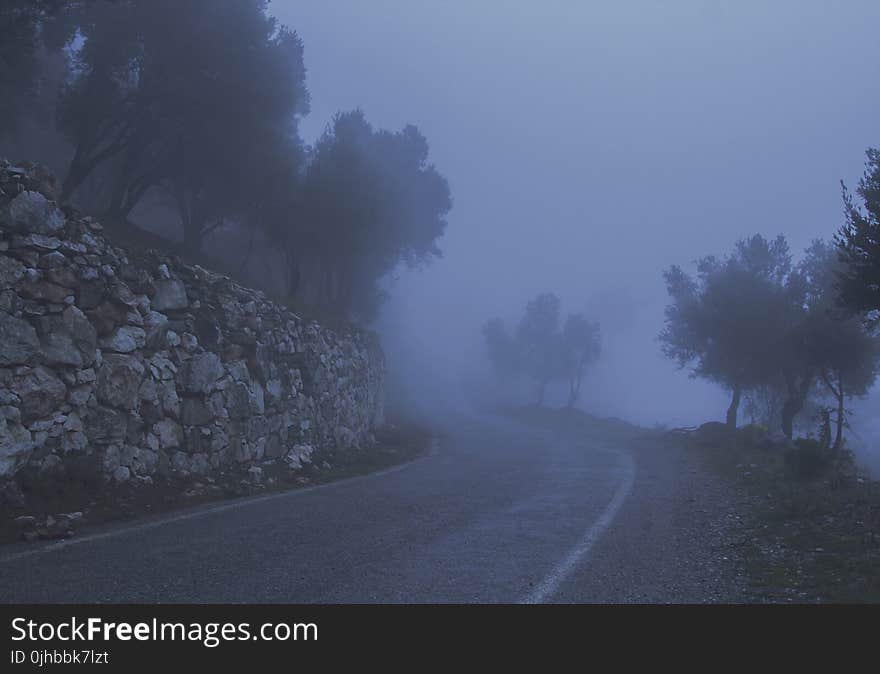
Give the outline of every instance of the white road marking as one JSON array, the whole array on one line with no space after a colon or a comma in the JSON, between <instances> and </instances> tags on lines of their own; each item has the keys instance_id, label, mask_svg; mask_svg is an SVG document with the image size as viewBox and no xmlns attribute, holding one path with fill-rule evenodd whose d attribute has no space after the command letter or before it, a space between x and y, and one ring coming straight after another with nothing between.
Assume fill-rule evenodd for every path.
<instances>
[{"instance_id":1,"label":"white road marking","mask_svg":"<svg viewBox=\"0 0 880 674\"><path fill-rule=\"evenodd\" d=\"M632 490L636 472L635 463L630 455L621 453L620 457L623 476L611 500L605 508L600 516L586 532L582 539L575 546L540 583L519 602L523 604L540 604L548 600L559 588L564 581L586 557L596 542L613 521L619 509Z\"/></svg>"},{"instance_id":2,"label":"white road marking","mask_svg":"<svg viewBox=\"0 0 880 674\"><path fill-rule=\"evenodd\" d=\"M439 441L434 438L428 451L422 456L410 461L379 471L318 485L273 493L262 496L247 498L228 503L220 504L125 527L121 527L102 532L64 540L0 557L0 564L14 561L33 556L56 551L73 546L160 527L172 523L189 520L282 498L294 497L318 490L331 488L367 479L375 478L397 472L436 454L439 446Z\"/></svg>"}]
</instances>

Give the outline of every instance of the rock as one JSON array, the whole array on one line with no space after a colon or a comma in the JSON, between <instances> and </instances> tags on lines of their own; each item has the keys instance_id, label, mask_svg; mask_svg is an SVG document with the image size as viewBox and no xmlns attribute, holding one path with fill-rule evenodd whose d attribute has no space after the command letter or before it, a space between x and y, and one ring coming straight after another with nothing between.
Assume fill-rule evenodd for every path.
<instances>
[{"instance_id":1,"label":"rock","mask_svg":"<svg viewBox=\"0 0 880 674\"><path fill-rule=\"evenodd\" d=\"M28 322L10 315L5 312L0 312L0 367L7 367L11 365L25 364L39 349L40 343L35 330Z\"/></svg>"},{"instance_id":2,"label":"rock","mask_svg":"<svg viewBox=\"0 0 880 674\"><path fill-rule=\"evenodd\" d=\"M120 466L114 470L113 475L113 479L117 482L124 482L129 480L131 476L131 473L129 468L125 466Z\"/></svg>"},{"instance_id":3,"label":"rock","mask_svg":"<svg viewBox=\"0 0 880 674\"><path fill-rule=\"evenodd\" d=\"M182 447L184 435L182 429L178 423L169 419L165 419L153 425L152 432L158 438L160 448L164 450L178 448Z\"/></svg>"},{"instance_id":4,"label":"rock","mask_svg":"<svg viewBox=\"0 0 880 674\"><path fill-rule=\"evenodd\" d=\"M79 283L78 277L74 270L69 267L62 266L50 269L46 271L46 275L49 281L57 285L70 289L74 289L78 287Z\"/></svg>"},{"instance_id":5,"label":"rock","mask_svg":"<svg viewBox=\"0 0 880 674\"><path fill-rule=\"evenodd\" d=\"M123 442L127 429L127 419L124 413L108 407L98 406L89 409L83 420L84 430L86 436L90 442L99 445L117 444Z\"/></svg>"},{"instance_id":6,"label":"rock","mask_svg":"<svg viewBox=\"0 0 880 674\"><path fill-rule=\"evenodd\" d=\"M229 417L233 419L244 419L249 415L251 408L251 398L250 393L246 384L242 382L238 382L229 387L225 393L226 397L226 407Z\"/></svg>"},{"instance_id":7,"label":"rock","mask_svg":"<svg viewBox=\"0 0 880 674\"><path fill-rule=\"evenodd\" d=\"M163 278L155 282L155 292L152 298L152 305L154 309L160 312L171 310L179 310L186 309L189 304L184 284L179 279L167 278Z\"/></svg>"},{"instance_id":8,"label":"rock","mask_svg":"<svg viewBox=\"0 0 880 674\"><path fill-rule=\"evenodd\" d=\"M23 278L25 274L25 266L17 260L6 255L0 255L0 289L5 289L10 288Z\"/></svg>"},{"instance_id":9,"label":"rock","mask_svg":"<svg viewBox=\"0 0 880 674\"><path fill-rule=\"evenodd\" d=\"M184 425L193 426L202 426L210 423L213 419L213 415L202 398L183 398L181 405L181 420Z\"/></svg>"},{"instance_id":10,"label":"rock","mask_svg":"<svg viewBox=\"0 0 880 674\"><path fill-rule=\"evenodd\" d=\"M34 516L24 515L22 516L16 517L13 521L16 526L22 529L34 527L38 519Z\"/></svg>"},{"instance_id":11,"label":"rock","mask_svg":"<svg viewBox=\"0 0 880 674\"><path fill-rule=\"evenodd\" d=\"M87 312L88 317L94 325L99 336L104 337L111 336L118 328L126 323L127 310L124 306L108 302L104 302Z\"/></svg>"},{"instance_id":12,"label":"rock","mask_svg":"<svg viewBox=\"0 0 880 674\"><path fill-rule=\"evenodd\" d=\"M22 419L25 423L48 415L59 408L65 401L67 394L66 386L49 368L39 366L15 377L14 389L21 400L20 409Z\"/></svg>"},{"instance_id":13,"label":"rock","mask_svg":"<svg viewBox=\"0 0 880 674\"><path fill-rule=\"evenodd\" d=\"M163 348L167 336L169 332L168 317L159 312L150 310L145 316L143 320L145 332L145 342L147 347L151 349L156 350Z\"/></svg>"},{"instance_id":14,"label":"rock","mask_svg":"<svg viewBox=\"0 0 880 674\"><path fill-rule=\"evenodd\" d=\"M139 391L144 372L143 363L135 356L116 354L108 354L104 359L102 364L98 371L96 393L99 401L107 405L128 410L133 410L137 408L139 397Z\"/></svg>"},{"instance_id":15,"label":"rock","mask_svg":"<svg viewBox=\"0 0 880 674\"><path fill-rule=\"evenodd\" d=\"M222 363L217 355L211 352L205 352L195 356L187 362L181 374L182 382L185 390L190 393L210 393L218 379L222 376L224 371Z\"/></svg>"},{"instance_id":16,"label":"rock","mask_svg":"<svg viewBox=\"0 0 880 674\"><path fill-rule=\"evenodd\" d=\"M20 292L24 297L33 299L42 302L48 302L58 304L64 303L66 298L72 296L72 290L45 280L31 282L27 281L20 284Z\"/></svg>"},{"instance_id":17,"label":"rock","mask_svg":"<svg viewBox=\"0 0 880 674\"><path fill-rule=\"evenodd\" d=\"M261 484L263 480L263 471L261 467L255 466L251 466L247 471L248 478L252 483L257 484Z\"/></svg>"},{"instance_id":18,"label":"rock","mask_svg":"<svg viewBox=\"0 0 880 674\"><path fill-rule=\"evenodd\" d=\"M24 191L13 199L0 214L0 222L5 222L11 229L22 232L49 235L58 233L65 226L65 217L55 204L38 192L32 191Z\"/></svg>"},{"instance_id":19,"label":"rock","mask_svg":"<svg viewBox=\"0 0 880 674\"><path fill-rule=\"evenodd\" d=\"M8 477L15 474L28 460L35 446L30 432L19 423L7 420L5 416L0 416L0 478Z\"/></svg>"},{"instance_id":20,"label":"rock","mask_svg":"<svg viewBox=\"0 0 880 674\"><path fill-rule=\"evenodd\" d=\"M111 336L103 338L99 341L99 346L104 350L124 354L131 353L145 345L146 337L145 331L141 328L135 326L125 325L118 328Z\"/></svg>"},{"instance_id":21,"label":"rock","mask_svg":"<svg viewBox=\"0 0 880 674\"><path fill-rule=\"evenodd\" d=\"M96 354L96 331L82 312L74 306L69 306L62 313L60 317L41 319L42 323L41 353L45 362L49 364L69 365L79 368L90 365L94 362Z\"/></svg>"},{"instance_id":22,"label":"rock","mask_svg":"<svg viewBox=\"0 0 880 674\"><path fill-rule=\"evenodd\" d=\"M29 234L24 236L16 236L13 240L13 247L19 248L22 247L28 247L43 251L54 251L60 247L61 242L58 238L39 234Z\"/></svg>"},{"instance_id":23,"label":"rock","mask_svg":"<svg viewBox=\"0 0 880 674\"><path fill-rule=\"evenodd\" d=\"M311 463L311 456L315 449L311 445L299 444L293 446L286 455L285 461L291 469L298 470L302 468L304 463Z\"/></svg>"}]
</instances>

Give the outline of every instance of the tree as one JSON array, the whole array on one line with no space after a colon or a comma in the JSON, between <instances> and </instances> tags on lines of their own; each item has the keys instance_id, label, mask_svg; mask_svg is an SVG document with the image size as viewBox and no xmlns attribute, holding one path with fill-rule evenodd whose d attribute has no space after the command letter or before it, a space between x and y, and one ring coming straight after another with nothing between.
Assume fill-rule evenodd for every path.
<instances>
[{"instance_id":1,"label":"tree","mask_svg":"<svg viewBox=\"0 0 880 674\"><path fill-rule=\"evenodd\" d=\"M552 380L564 375L566 362L563 339L560 330L560 314L561 302L554 293L542 293L528 303L524 314L517 328L516 336L522 360L523 371L533 378L537 385L537 405L542 406L547 386Z\"/></svg>"},{"instance_id":2,"label":"tree","mask_svg":"<svg viewBox=\"0 0 880 674\"><path fill-rule=\"evenodd\" d=\"M844 264L834 247L818 239L808 249L799 269L807 288L807 314L804 323L806 338L806 358L834 403L833 409L836 425L833 447L840 450L843 443L843 431L846 426L845 402L848 398L866 395L876 379L880 344L859 318L838 305L838 280L844 272L842 268Z\"/></svg>"},{"instance_id":3,"label":"tree","mask_svg":"<svg viewBox=\"0 0 880 674\"><path fill-rule=\"evenodd\" d=\"M397 132L374 130L360 110L338 114L312 150L303 182L302 197L302 222L299 226L300 256L309 256L319 262L313 278L314 292L320 303L335 308L340 315L355 314L367 319L374 316L383 298L378 282L400 263L416 268L441 254L436 242L444 231L451 200L448 183L428 161L428 143L416 127L410 125Z\"/></svg>"},{"instance_id":4,"label":"tree","mask_svg":"<svg viewBox=\"0 0 880 674\"><path fill-rule=\"evenodd\" d=\"M867 158L865 171L855 192L862 202L858 204L842 182L845 222L838 232L835 241L841 257L842 267L839 272L839 289L842 304L851 310L860 313L880 311L880 149L870 149L866 151Z\"/></svg>"},{"instance_id":5,"label":"tree","mask_svg":"<svg viewBox=\"0 0 880 674\"><path fill-rule=\"evenodd\" d=\"M568 408L573 407L580 395L583 377L587 366L599 357L600 349L600 331L599 324L588 320L581 314L570 314L563 328L562 337L564 352L567 361L566 366L569 376L569 387Z\"/></svg>"},{"instance_id":6,"label":"tree","mask_svg":"<svg viewBox=\"0 0 880 674\"><path fill-rule=\"evenodd\" d=\"M769 373L777 371L790 325L794 323L798 308L797 288L790 285L791 259L787 244L782 236L770 241L757 235L737 243L732 254L723 260L710 256L698 260L696 277L689 276L677 265L663 273L672 302L667 306L665 327L659 336L665 356L677 361L680 367L690 367L692 375L720 384L732 393L725 421L731 428L736 426L738 408L743 394L766 382ZM801 382L793 374L789 381L795 389ZM789 404L790 411L797 406L792 394Z\"/></svg>"},{"instance_id":7,"label":"tree","mask_svg":"<svg viewBox=\"0 0 880 674\"><path fill-rule=\"evenodd\" d=\"M179 212L185 246L192 251L200 250L204 237L234 218L242 218L257 199L266 171L265 151L278 145L298 147L297 118L308 110L302 43L296 35L266 14L266 0L121 0L96 3L80 22L81 45L75 55L76 75L62 94L59 121L75 149L61 192L65 200L101 168L109 178L104 208L122 221L149 190L162 185L175 200Z\"/></svg>"},{"instance_id":8,"label":"tree","mask_svg":"<svg viewBox=\"0 0 880 674\"><path fill-rule=\"evenodd\" d=\"M12 136L18 129L22 118L30 114L42 82L42 69L45 49L56 52L69 40L73 32L73 24L67 19L80 5L87 4L86 0L4 0L0 5L0 119L4 120L0 128L0 138Z\"/></svg>"}]
</instances>

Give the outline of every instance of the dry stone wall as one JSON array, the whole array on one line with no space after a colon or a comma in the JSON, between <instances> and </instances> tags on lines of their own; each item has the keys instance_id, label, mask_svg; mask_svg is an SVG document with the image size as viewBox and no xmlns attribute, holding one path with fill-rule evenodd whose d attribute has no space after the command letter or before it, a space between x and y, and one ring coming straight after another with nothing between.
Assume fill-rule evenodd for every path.
<instances>
[{"instance_id":1,"label":"dry stone wall","mask_svg":"<svg viewBox=\"0 0 880 674\"><path fill-rule=\"evenodd\" d=\"M173 473L205 475L232 467L245 469L267 461L283 461L296 470L319 448L356 448L373 442L372 431L382 420L384 361L375 336L355 330L337 332L303 320L257 291L242 287L229 278L153 251L129 253L110 244L98 222L57 205L55 180L36 165L15 166L0 159L0 481L14 480L21 470L36 474L63 470L74 460L110 481L126 481Z\"/></svg>"}]
</instances>

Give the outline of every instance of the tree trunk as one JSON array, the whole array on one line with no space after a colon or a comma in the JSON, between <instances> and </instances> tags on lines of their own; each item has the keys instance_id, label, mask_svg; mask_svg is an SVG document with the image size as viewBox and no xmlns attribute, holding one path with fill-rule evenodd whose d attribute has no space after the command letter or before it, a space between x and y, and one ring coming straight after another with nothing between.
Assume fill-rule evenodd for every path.
<instances>
[{"instance_id":1,"label":"tree trunk","mask_svg":"<svg viewBox=\"0 0 880 674\"><path fill-rule=\"evenodd\" d=\"M547 383L546 381L540 381L538 389L538 397L536 403L536 407L542 407L545 395Z\"/></svg>"},{"instance_id":2,"label":"tree trunk","mask_svg":"<svg viewBox=\"0 0 880 674\"><path fill-rule=\"evenodd\" d=\"M741 387L737 384L733 389L732 399L727 411L726 418L726 423L729 429L736 429L738 410L741 398Z\"/></svg>"},{"instance_id":3,"label":"tree trunk","mask_svg":"<svg viewBox=\"0 0 880 674\"><path fill-rule=\"evenodd\" d=\"M843 440L843 429L845 421L844 398L843 384L841 380L839 386L837 400L837 408L836 431L835 439L833 447L836 451L842 448Z\"/></svg>"},{"instance_id":4,"label":"tree trunk","mask_svg":"<svg viewBox=\"0 0 880 674\"><path fill-rule=\"evenodd\" d=\"M567 404L567 408L569 409L573 408L576 402L577 398L577 394L573 381L570 384L570 390Z\"/></svg>"},{"instance_id":5,"label":"tree trunk","mask_svg":"<svg viewBox=\"0 0 880 674\"><path fill-rule=\"evenodd\" d=\"M793 421L795 416L802 409L813 380L812 375L804 375L799 385L796 381L794 376L790 375L786 376L787 396L781 410L782 420L782 431L790 440L793 436Z\"/></svg>"},{"instance_id":6,"label":"tree trunk","mask_svg":"<svg viewBox=\"0 0 880 674\"><path fill-rule=\"evenodd\" d=\"M831 447L831 431L830 412L828 408L824 408L822 411L822 423L820 435L820 441L824 449L827 449Z\"/></svg>"}]
</instances>

